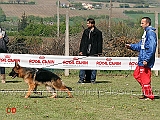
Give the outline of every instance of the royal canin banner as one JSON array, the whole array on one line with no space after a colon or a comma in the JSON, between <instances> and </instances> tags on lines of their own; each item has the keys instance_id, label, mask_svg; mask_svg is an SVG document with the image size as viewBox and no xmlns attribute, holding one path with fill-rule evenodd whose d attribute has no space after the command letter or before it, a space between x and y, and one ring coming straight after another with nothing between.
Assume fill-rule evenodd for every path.
<instances>
[{"instance_id":1,"label":"royal canin banner","mask_svg":"<svg viewBox=\"0 0 160 120\"><path fill-rule=\"evenodd\" d=\"M134 70L137 65L137 57L95 57L77 56L71 56L45 55L41 55L23 54L16 54L0 53L0 66L3 67L14 67L16 61L17 62L23 67L40 68L44 68L63 69L86 69L105 70ZM156 57L156 61L154 67L153 66L152 70L160 70L160 59Z\"/></svg>"}]
</instances>

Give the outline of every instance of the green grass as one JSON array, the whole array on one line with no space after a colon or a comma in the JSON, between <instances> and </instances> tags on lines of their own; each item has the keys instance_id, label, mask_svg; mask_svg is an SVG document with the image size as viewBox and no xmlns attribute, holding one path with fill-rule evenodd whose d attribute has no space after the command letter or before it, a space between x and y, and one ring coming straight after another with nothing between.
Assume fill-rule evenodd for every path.
<instances>
[{"instance_id":1,"label":"green grass","mask_svg":"<svg viewBox=\"0 0 160 120\"><path fill-rule=\"evenodd\" d=\"M140 21L142 17L150 17L152 21L152 26L155 26L155 14L153 13L147 13L143 14L125 14L135 22L139 22L139 19ZM160 23L160 13L158 16L158 23Z\"/></svg>"},{"instance_id":2,"label":"green grass","mask_svg":"<svg viewBox=\"0 0 160 120\"><path fill-rule=\"evenodd\" d=\"M141 89L138 83L134 79L131 73L126 73L121 70L121 74L117 74L116 76L112 73L113 74L98 71L97 84L89 84L91 83L83 84L77 84L78 79L78 75L76 70L72 70L69 77L61 76L65 84L73 88L73 94L74 98L67 98L67 94L63 92L58 91L58 98L54 99L50 98L50 94L45 92L41 95L32 94L30 98L26 99L24 98L25 92L17 93L13 92L4 93L0 92L0 120L159 120L160 106L160 100L158 97L153 101L148 101L137 99L141 94ZM23 80L18 78L12 79L7 75L7 84L0 84L0 90L27 90L27 84ZM159 96L160 89L160 78L153 75L152 78L152 87L155 95ZM15 114L7 114L6 109L8 107L15 107L17 111ZM44 86L39 86L37 90L45 90Z\"/></svg>"}]
</instances>

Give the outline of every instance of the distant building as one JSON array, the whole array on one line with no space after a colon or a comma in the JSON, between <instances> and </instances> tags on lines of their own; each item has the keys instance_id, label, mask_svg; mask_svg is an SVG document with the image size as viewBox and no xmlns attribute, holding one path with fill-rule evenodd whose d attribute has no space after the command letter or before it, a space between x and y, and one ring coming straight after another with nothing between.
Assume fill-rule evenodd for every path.
<instances>
[{"instance_id":1,"label":"distant building","mask_svg":"<svg viewBox=\"0 0 160 120\"><path fill-rule=\"evenodd\" d=\"M84 8L89 9L89 10L93 8L93 5L88 3L82 3L82 5Z\"/></svg>"}]
</instances>

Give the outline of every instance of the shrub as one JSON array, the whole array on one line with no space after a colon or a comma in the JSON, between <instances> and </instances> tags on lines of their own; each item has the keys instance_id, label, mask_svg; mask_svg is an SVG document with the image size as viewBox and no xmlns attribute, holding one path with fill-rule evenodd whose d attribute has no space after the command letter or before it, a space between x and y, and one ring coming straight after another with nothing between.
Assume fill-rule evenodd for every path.
<instances>
[{"instance_id":1,"label":"shrub","mask_svg":"<svg viewBox=\"0 0 160 120\"><path fill-rule=\"evenodd\" d=\"M130 8L129 4L119 4L120 8Z\"/></svg>"},{"instance_id":2,"label":"shrub","mask_svg":"<svg viewBox=\"0 0 160 120\"><path fill-rule=\"evenodd\" d=\"M144 14L146 12L140 11L134 11L132 10L128 11L126 10L122 13L129 14Z\"/></svg>"}]
</instances>

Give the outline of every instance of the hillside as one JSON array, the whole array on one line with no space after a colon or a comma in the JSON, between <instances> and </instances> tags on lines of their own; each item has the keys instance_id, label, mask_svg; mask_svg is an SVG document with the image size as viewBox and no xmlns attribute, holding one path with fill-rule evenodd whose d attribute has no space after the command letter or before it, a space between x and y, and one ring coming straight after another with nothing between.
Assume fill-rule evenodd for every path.
<instances>
[{"instance_id":1,"label":"hillside","mask_svg":"<svg viewBox=\"0 0 160 120\"><path fill-rule=\"evenodd\" d=\"M26 15L31 15L43 17L50 17L55 15L56 13L57 15L57 10L56 1L50 0L34 0L36 1L36 5L22 5L14 4L16 5L10 4L0 4L0 6L3 10L5 13L7 17L12 17L14 16L21 17L24 11L25 11ZM108 10L96 10L96 12L92 10L90 11L73 10L71 10L64 8L60 8L60 14L65 14L67 10L69 11L69 15L72 16L89 15L103 14L107 14L109 13ZM61 0L61 3L66 3L69 1L65 0Z\"/></svg>"},{"instance_id":2,"label":"hillside","mask_svg":"<svg viewBox=\"0 0 160 120\"><path fill-rule=\"evenodd\" d=\"M53 16L57 14L57 10L56 1L54 0L35 0L36 4L34 5L26 5L20 4L22 5L16 4L0 4L0 6L3 10L5 13L7 17L11 17L16 16L20 18L25 11L26 16L27 15L31 15L43 17L49 17ZM109 8L105 8L96 10L70 10L66 8L60 8L60 14L65 14L67 10L69 11L69 15L72 16L77 16L84 15L82 16L93 15L98 15L100 14L105 15L109 15ZM115 8L119 6L119 3L115 2L116 3L113 3L112 16L114 18L125 18L127 17L123 14L123 10L138 10L138 8ZM146 8L142 10L149 11L156 11L160 12L160 9L158 8ZM60 0L62 4L63 2L66 3L69 1L67 0ZM76 0L76 2L79 2L81 0ZM103 4L105 4L104 2ZM133 6L132 4L131 6ZM141 10L140 8L139 10Z\"/></svg>"}]
</instances>

